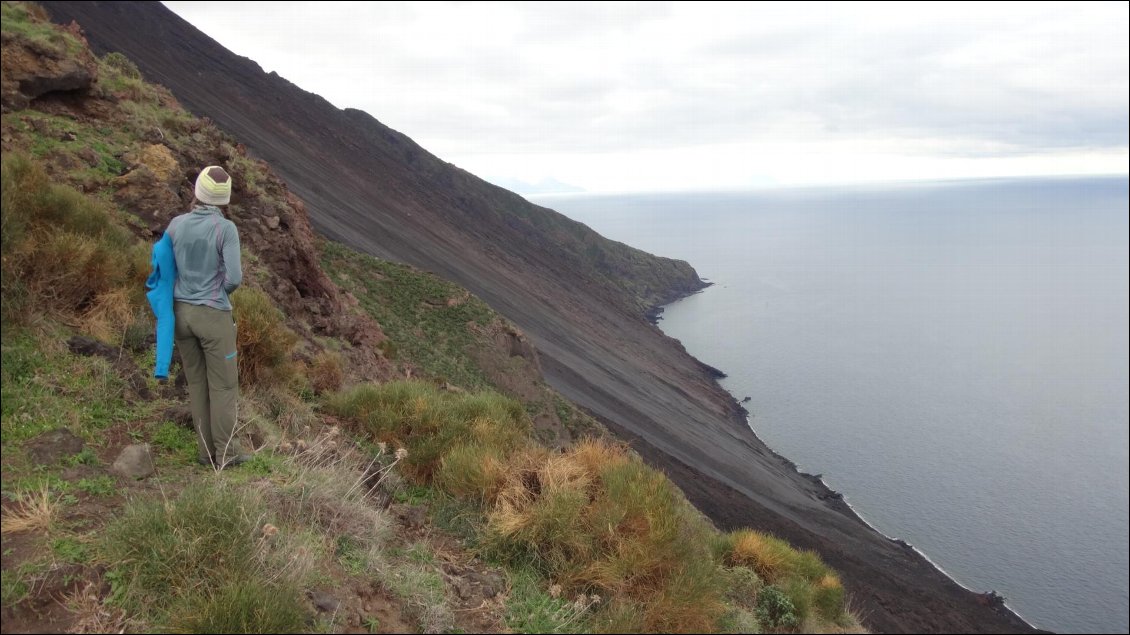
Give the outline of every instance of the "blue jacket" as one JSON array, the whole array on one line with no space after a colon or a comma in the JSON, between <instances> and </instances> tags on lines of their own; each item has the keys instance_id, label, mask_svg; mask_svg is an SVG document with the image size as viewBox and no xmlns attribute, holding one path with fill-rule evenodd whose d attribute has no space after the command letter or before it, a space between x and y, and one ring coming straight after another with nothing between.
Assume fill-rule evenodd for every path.
<instances>
[{"instance_id":1,"label":"blue jacket","mask_svg":"<svg viewBox=\"0 0 1130 635\"><path fill-rule=\"evenodd\" d=\"M177 277L177 270L172 241L169 234L165 233L162 238L153 247L151 260L152 272L147 280L146 285L149 290L146 295L156 318L156 339L157 343L156 364L154 376L158 378L167 378L173 352L175 319L173 307L174 297L174 287Z\"/></svg>"}]
</instances>

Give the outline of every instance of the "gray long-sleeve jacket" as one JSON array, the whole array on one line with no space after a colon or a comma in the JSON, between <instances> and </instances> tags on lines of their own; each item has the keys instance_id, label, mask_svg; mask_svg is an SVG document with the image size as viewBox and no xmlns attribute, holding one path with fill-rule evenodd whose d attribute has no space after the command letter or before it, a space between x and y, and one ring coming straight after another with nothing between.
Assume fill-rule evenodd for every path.
<instances>
[{"instance_id":1,"label":"gray long-sleeve jacket","mask_svg":"<svg viewBox=\"0 0 1130 635\"><path fill-rule=\"evenodd\" d=\"M172 240L177 269L177 278L174 288L174 301L207 306L220 310L231 311L229 296L242 282L239 235L233 222L223 217L218 207L198 204L191 212L175 217L166 229Z\"/></svg>"}]
</instances>

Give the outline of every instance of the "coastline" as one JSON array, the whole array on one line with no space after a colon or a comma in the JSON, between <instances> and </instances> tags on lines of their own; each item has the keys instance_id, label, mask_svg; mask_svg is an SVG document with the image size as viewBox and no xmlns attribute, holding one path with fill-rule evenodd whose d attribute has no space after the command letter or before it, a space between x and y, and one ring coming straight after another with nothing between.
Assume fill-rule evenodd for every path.
<instances>
[{"instance_id":1,"label":"coastline","mask_svg":"<svg viewBox=\"0 0 1130 635\"><path fill-rule=\"evenodd\" d=\"M933 574L928 583L951 587L946 591L963 597L970 612L985 613L985 608L1001 620L999 624L981 624L986 627L982 632L1023 632L1050 633L1037 627L1008 605L1007 599L993 591L979 592L963 584L923 552L904 540L886 535L871 523L847 499L844 494L829 487L820 474L813 474L802 471L795 462L781 454L764 442L751 425L750 414L738 397L721 385L720 380L728 377L724 371L702 362L690 351L686 351L719 390L728 396L727 410L732 413L730 420L752 436L769 457L790 469L795 477L808 483L811 493L828 507L896 549L916 568L927 567ZM701 486L712 485L724 490L722 499L733 499L735 495L748 499L739 492L716 480L669 455L661 459L654 450L649 453L641 452L650 461L661 464L694 504L724 530L740 527L742 523L734 524L734 518L745 515L732 508L728 513L723 513L718 504L713 501L701 504L704 499L714 498ZM646 314L647 321L685 351L682 342L663 331L659 324L667 307L711 287L714 283L699 279L700 286L690 290L666 296L666 301L651 307ZM841 571L849 593L858 590L848 572L835 564L836 557L828 557L823 550L815 548L827 561ZM799 547L810 541L793 531L769 530ZM633 437L632 446L640 450L640 443L647 445L646 441L613 424L616 433L627 438ZM868 627L881 632L890 632L886 628L873 626L867 616L860 615ZM699 486L688 488L683 483L689 480ZM747 523L758 528L769 523ZM953 631L939 624L940 632ZM671 465L672 460L681 463L678 467Z\"/></svg>"}]
</instances>

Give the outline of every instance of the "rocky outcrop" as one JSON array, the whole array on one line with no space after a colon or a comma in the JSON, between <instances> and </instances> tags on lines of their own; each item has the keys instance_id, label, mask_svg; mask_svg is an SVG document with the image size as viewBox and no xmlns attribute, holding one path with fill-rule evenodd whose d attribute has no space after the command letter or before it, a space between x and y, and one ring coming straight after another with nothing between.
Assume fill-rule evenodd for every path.
<instances>
[{"instance_id":1,"label":"rocky outcrop","mask_svg":"<svg viewBox=\"0 0 1130 635\"><path fill-rule=\"evenodd\" d=\"M61 428L44 433L29 442L24 446L28 455L36 465L52 466L62 459L80 453L85 446L84 441L65 428Z\"/></svg>"},{"instance_id":2,"label":"rocky outcrop","mask_svg":"<svg viewBox=\"0 0 1130 635\"><path fill-rule=\"evenodd\" d=\"M1 34L4 54L0 67L0 105L6 111L24 109L34 100L49 93L89 91L96 76L96 62L86 47L78 28L74 26L59 34L55 42L43 42L27 38L17 33L5 31Z\"/></svg>"}]
</instances>

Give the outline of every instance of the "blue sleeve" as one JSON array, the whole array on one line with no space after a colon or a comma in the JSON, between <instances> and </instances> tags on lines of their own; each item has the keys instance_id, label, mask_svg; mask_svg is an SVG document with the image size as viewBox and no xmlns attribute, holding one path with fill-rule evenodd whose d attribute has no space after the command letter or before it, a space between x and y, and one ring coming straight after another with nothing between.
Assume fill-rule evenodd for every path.
<instances>
[{"instance_id":1,"label":"blue sleeve","mask_svg":"<svg viewBox=\"0 0 1130 635\"><path fill-rule=\"evenodd\" d=\"M160 378L167 378L174 345L175 325L175 317L173 309L173 295L176 278L176 264L171 239L167 233L153 248L151 263L153 269L146 284L150 291L146 294L156 318L156 362L154 376Z\"/></svg>"}]
</instances>

